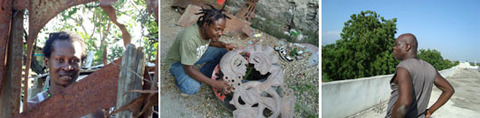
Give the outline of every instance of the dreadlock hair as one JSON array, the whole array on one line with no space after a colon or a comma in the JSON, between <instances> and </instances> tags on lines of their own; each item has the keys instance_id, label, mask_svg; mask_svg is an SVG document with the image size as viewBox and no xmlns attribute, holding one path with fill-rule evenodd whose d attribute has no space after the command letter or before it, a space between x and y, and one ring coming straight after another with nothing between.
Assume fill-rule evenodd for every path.
<instances>
[{"instance_id":1,"label":"dreadlock hair","mask_svg":"<svg viewBox=\"0 0 480 118\"><path fill-rule=\"evenodd\" d=\"M201 15L197 21L197 24L201 27L203 27L202 24L205 23L208 25L212 24L215 21L221 18L226 18L231 19L231 18L221 12L225 11L225 5L223 5L221 9L217 9L213 7L213 6L209 4L204 4L210 6L210 9L204 9L202 6L201 12L197 13L195 13L196 15L203 14L202 17Z\"/></svg>"}]
</instances>

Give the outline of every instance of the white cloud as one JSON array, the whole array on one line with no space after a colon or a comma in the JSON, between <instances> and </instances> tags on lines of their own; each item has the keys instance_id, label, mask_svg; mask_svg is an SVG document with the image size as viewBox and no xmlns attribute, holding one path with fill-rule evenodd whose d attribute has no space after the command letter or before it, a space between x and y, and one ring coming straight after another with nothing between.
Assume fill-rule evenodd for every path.
<instances>
[{"instance_id":1,"label":"white cloud","mask_svg":"<svg viewBox=\"0 0 480 118\"><path fill-rule=\"evenodd\" d=\"M341 38L340 35L341 31L323 31L322 34L322 45L325 45L335 43L336 41L337 40Z\"/></svg>"}]
</instances>

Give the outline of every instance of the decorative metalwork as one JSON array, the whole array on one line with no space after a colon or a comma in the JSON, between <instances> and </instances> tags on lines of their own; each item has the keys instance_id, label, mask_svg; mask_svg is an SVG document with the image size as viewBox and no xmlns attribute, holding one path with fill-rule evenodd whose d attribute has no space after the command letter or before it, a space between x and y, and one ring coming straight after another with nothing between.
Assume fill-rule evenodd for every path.
<instances>
[{"instance_id":1,"label":"decorative metalwork","mask_svg":"<svg viewBox=\"0 0 480 118\"><path fill-rule=\"evenodd\" d=\"M245 48L232 51L225 54L220 62L220 70L224 77L220 76L223 80L228 82L233 88L233 98L228 102L235 107L233 114L234 117L262 118L263 117L293 117L293 114L295 99L293 95L293 90L288 88L284 81L283 71L280 65L277 64L278 60L277 56L272 47L268 46L263 46L258 44L248 46ZM254 79L255 81L244 80L244 77L249 77L250 71L248 67L252 67L263 76L269 76L265 78L248 78L248 80Z\"/></svg>"}]
</instances>

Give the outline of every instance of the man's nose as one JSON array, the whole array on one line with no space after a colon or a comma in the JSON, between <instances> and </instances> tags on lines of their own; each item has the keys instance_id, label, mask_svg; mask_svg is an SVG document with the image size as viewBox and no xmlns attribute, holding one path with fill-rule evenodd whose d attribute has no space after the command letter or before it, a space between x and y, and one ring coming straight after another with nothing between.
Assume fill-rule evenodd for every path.
<instances>
[{"instance_id":1,"label":"man's nose","mask_svg":"<svg viewBox=\"0 0 480 118\"><path fill-rule=\"evenodd\" d=\"M73 69L72 65L68 64L65 65L61 68L65 71L69 71L73 70Z\"/></svg>"},{"instance_id":2,"label":"man's nose","mask_svg":"<svg viewBox=\"0 0 480 118\"><path fill-rule=\"evenodd\" d=\"M220 36L223 35L223 31L219 31L218 35Z\"/></svg>"}]
</instances>

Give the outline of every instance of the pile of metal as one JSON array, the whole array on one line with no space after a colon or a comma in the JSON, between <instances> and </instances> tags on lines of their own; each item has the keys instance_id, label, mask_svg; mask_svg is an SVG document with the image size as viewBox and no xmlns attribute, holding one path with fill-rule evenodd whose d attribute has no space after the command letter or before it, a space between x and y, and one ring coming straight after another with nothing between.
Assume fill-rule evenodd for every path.
<instances>
[{"instance_id":1,"label":"pile of metal","mask_svg":"<svg viewBox=\"0 0 480 118\"><path fill-rule=\"evenodd\" d=\"M226 53L219 64L222 75L222 77L218 77L229 83L234 88L233 93L233 98L228 102L235 107L233 114L234 117L246 117L250 118L269 117L293 117L295 100L293 94L293 90L288 88L284 81L284 74L281 66L277 64L278 60L278 57L272 47L268 46L263 46L259 44L255 45L251 45L243 49L239 49ZM251 72L247 72L247 67L253 65L254 69L262 75L268 75L264 81L248 81L244 80L244 76L249 74ZM261 78L252 78L255 79L263 79Z\"/></svg>"}]
</instances>

